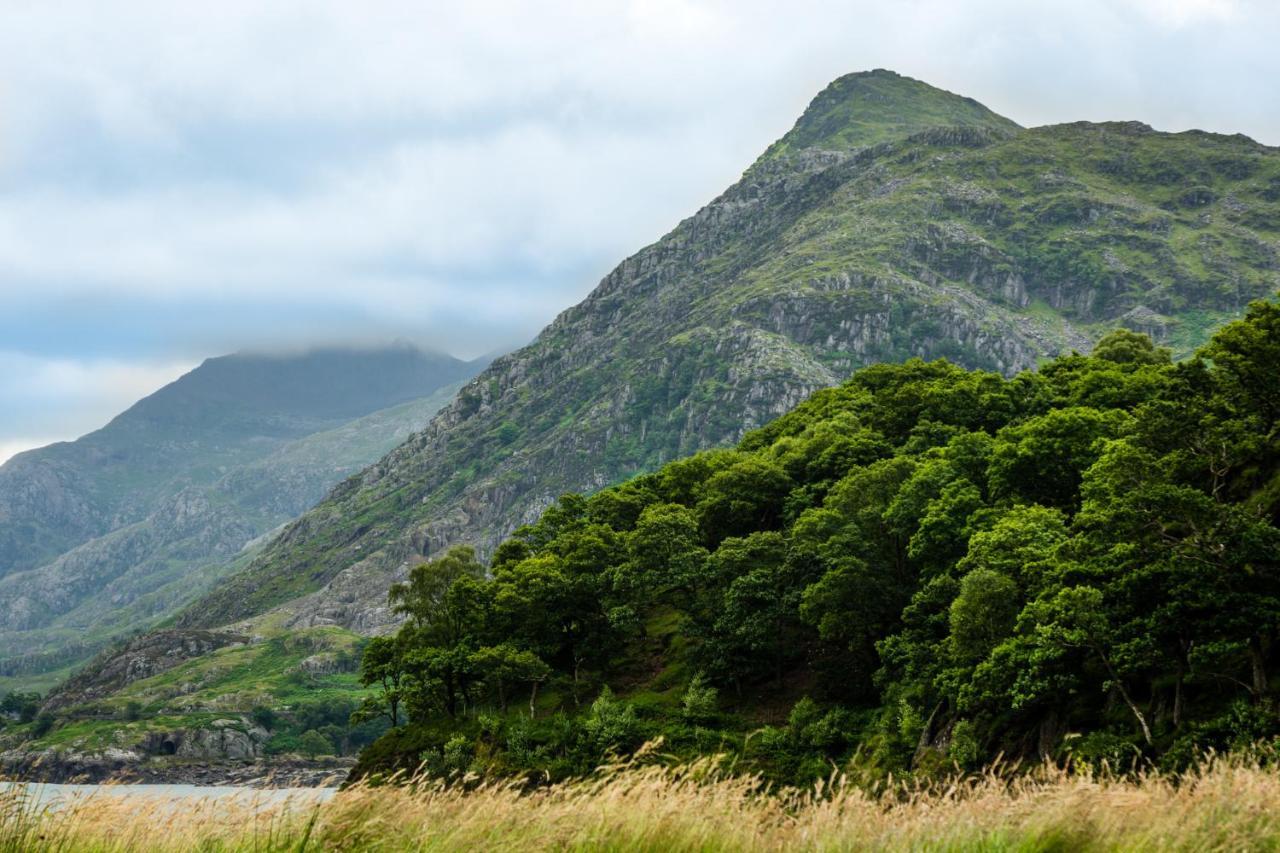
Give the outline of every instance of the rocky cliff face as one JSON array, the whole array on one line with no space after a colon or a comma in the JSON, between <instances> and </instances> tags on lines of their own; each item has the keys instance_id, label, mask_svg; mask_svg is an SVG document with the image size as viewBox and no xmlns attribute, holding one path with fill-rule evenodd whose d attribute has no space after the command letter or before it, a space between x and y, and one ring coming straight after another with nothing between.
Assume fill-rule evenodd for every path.
<instances>
[{"instance_id":1,"label":"rocky cliff face","mask_svg":"<svg viewBox=\"0 0 1280 853\"><path fill-rule=\"evenodd\" d=\"M385 591L415 563L453 542L472 542L484 551L566 491L591 490L698 449L728 443L866 363L944 356L964 365L1013 373L1069 348L1085 350L1106 330L1121 325L1153 330L1180 351L1200 343L1215 323L1280 286L1280 153L1241 137L1158 133L1138 124L1080 124L1024 130L971 101L884 71L843 77L822 93L793 129L744 174L740 181L662 239L619 264L584 302L564 312L528 347L495 362L426 427L285 529L250 565L179 616L180 625L213 626L250 619L273 608L292 626L338 624L373 633L390 627Z\"/></svg>"}]
</instances>

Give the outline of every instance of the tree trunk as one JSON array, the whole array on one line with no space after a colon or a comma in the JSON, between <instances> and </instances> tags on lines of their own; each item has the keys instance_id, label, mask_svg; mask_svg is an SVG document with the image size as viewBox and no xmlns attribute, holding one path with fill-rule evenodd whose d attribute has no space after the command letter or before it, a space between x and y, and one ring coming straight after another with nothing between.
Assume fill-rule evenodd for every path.
<instances>
[{"instance_id":1,"label":"tree trunk","mask_svg":"<svg viewBox=\"0 0 1280 853\"><path fill-rule=\"evenodd\" d=\"M1180 729L1183 716L1184 704L1184 681L1185 675L1182 666L1180 662L1174 686L1174 695L1172 711L1172 725L1175 730Z\"/></svg>"},{"instance_id":2,"label":"tree trunk","mask_svg":"<svg viewBox=\"0 0 1280 853\"><path fill-rule=\"evenodd\" d=\"M1122 681L1113 668L1107 656L1099 649L1095 649L1111 677L1121 696L1139 723L1143 733L1145 742L1149 746L1153 746L1153 740L1150 729L1144 715L1130 696Z\"/></svg>"},{"instance_id":3,"label":"tree trunk","mask_svg":"<svg viewBox=\"0 0 1280 853\"><path fill-rule=\"evenodd\" d=\"M912 760L912 766L915 766L919 761L921 757L930 744L934 721L936 716L943 706L943 702L939 701L935 706L922 728Z\"/></svg>"},{"instance_id":4,"label":"tree trunk","mask_svg":"<svg viewBox=\"0 0 1280 853\"><path fill-rule=\"evenodd\" d=\"M1041 760L1047 763L1053 759L1053 752L1062 738L1064 727L1056 708L1050 708L1039 724L1037 743L1037 751Z\"/></svg>"},{"instance_id":5,"label":"tree trunk","mask_svg":"<svg viewBox=\"0 0 1280 853\"><path fill-rule=\"evenodd\" d=\"M1256 701L1264 700L1269 688L1266 655L1262 637L1256 635L1249 640L1248 648L1252 672L1252 688Z\"/></svg>"},{"instance_id":6,"label":"tree trunk","mask_svg":"<svg viewBox=\"0 0 1280 853\"><path fill-rule=\"evenodd\" d=\"M529 703L530 716L531 720L535 718L536 702L539 682L535 681L532 684Z\"/></svg>"}]
</instances>

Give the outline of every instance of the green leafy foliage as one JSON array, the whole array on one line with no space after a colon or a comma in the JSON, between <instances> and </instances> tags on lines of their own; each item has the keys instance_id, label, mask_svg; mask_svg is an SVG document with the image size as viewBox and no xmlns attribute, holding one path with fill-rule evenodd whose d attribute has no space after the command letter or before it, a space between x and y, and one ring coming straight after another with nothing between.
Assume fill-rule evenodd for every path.
<instances>
[{"instance_id":1,"label":"green leafy foliage","mask_svg":"<svg viewBox=\"0 0 1280 853\"><path fill-rule=\"evenodd\" d=\"M444 767L466 746L468 772L572 774L659 735L677 755L729 750L768 774L795 781L815 778L855 754L874 769L926 773L953 767L976 768L1000 754L1015 758L1057 757L1095 764L1133 758L1182 762L1197 748L1232 746L1276 733L1273 648L1280 639L1280 508L1270 487L1280 466L1277 413L1257 383L1280 372L1280 306L1259 301L1191 361L1177 364L1144 337L1121 331L1103 339L1094 357L1071 355L1011 379L937 362L870 367L745 438L736 450L698 454L588 498L569 494L498 549L488 574L468 548L457 548L415 570L391 598L410 618L397 637L373 642L365 650L364 680L376 684L391 660L410 699L407 728L365 754L363 773L396 766L394 743L434 743ZM529 697L528 712L510 710L515 694Z\"/></svg>"}]
</instances>

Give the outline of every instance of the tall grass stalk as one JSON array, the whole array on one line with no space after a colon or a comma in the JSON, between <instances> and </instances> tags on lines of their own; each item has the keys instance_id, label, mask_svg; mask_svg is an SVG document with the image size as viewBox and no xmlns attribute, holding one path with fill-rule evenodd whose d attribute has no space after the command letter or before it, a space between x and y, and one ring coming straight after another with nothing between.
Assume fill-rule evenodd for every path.
<instances>
[{"instance_id":1,"label":"tall grass stalk","mask_svg":"<svg viewBox=\"0 0 1280 853\"><path fill-rule=\"evenodd\" d=\"M119 796L92 796L47 808L15 789L0 796L0 851L226 851L579 850L658 851L887 850L1236 850L1280 847L1280 771L1245 759L1212 758L1199 769L1174 777L1151 774L1131 776L1047 769L1016 777L1002 772L936 785L889 784L868 791L838 776L809 790L766 790L758 779L720 774L712 761L679 768L624 766L593 779L528 792L512 785L447 786L423 780L403 785L356 785L325 802L252 803L241 800L169 800Z\"/></svg>"}]
</instances>

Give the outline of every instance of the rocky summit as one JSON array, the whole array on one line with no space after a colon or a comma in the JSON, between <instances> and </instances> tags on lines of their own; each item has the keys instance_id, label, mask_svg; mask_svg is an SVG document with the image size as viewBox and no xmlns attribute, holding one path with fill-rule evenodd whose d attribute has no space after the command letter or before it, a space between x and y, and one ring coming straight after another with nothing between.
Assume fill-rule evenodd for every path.
<instances>
[{"instance_id":1,"label":"rocky summit","mask_svg":"<svg viewBox=\"0 0 1280 853\"><path fill-rule=\"evenodd\" d=\"M1280 152L1241 136L1158 132L1140 123L1078 123L1026 129L971 100L883 70L841 77L820 93L792 129L760 157L735 184L660 240L621 262L583 302L560 315L531 345L493 363L422 431L336 490L269 542L250 564L184 611L177 621L184 628L230 626L271 613L271 624L292 629L334 624L373 634L393 625L385 593L414 564L452 543L474 543L483 552L567 491L591 491L694 450L729 443L866 364L918 357L1013 373L1068 350L1087 351L1105 331L1121 326L1149 333L1179 354L1191 351L1221 322L1280 287Z\"/></svg>"}]
</instances>

